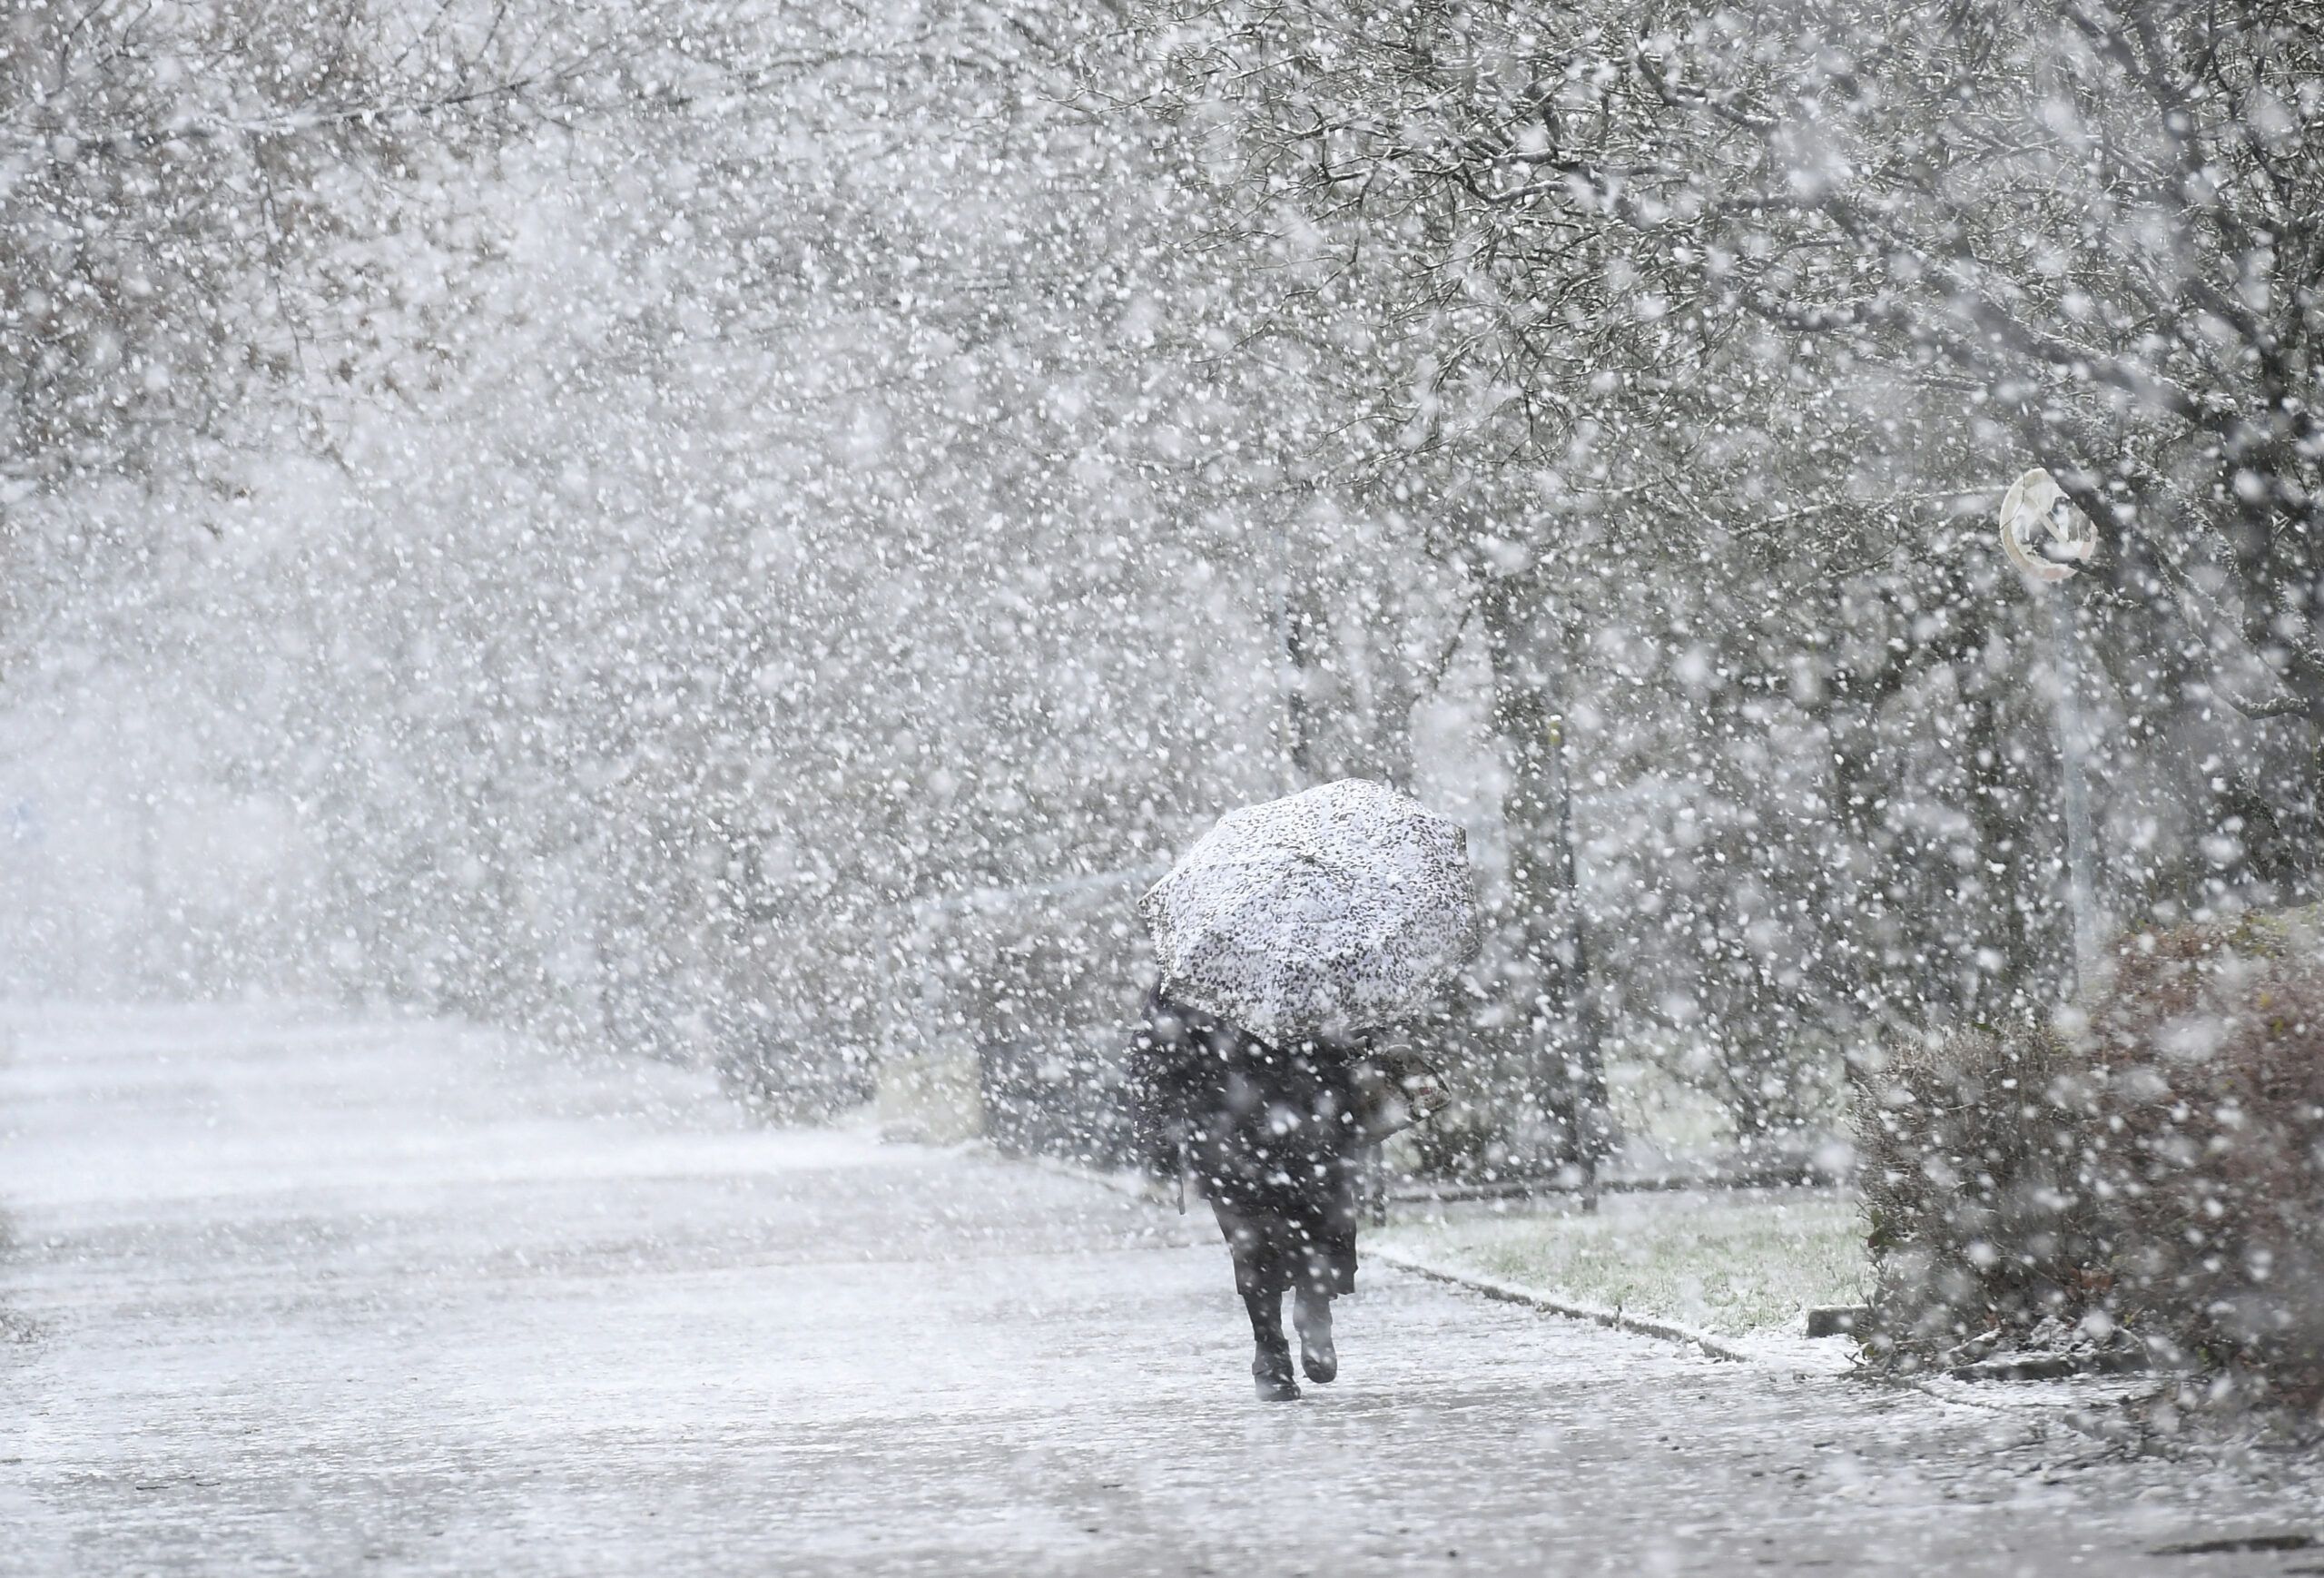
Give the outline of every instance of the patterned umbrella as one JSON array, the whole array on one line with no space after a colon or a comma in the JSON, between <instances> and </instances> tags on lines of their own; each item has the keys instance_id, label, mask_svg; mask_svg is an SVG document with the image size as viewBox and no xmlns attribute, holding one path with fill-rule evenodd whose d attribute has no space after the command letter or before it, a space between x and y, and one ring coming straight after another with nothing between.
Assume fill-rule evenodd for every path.
<instances>
[{"instance_id":1,"label":"patterned umbrella","mask_svg":"<svg viewBox=\"0 0 2324 1578\"><path fill-rule=\"evenodd\" d=\"M1138 909L1155 941L1166 997L1225 1019L1268 1042L1360 1031L1423 1010L1479 946L1480 918L1462 829L1397 792L1367 781L1351 778L1228 814L1139 902Z\"/></svg>"}]
</instances>

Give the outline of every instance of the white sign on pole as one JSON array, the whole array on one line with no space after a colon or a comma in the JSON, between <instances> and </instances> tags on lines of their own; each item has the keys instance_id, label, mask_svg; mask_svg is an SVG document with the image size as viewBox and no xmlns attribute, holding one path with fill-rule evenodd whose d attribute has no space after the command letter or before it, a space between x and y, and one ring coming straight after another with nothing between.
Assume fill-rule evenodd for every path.
<instances>
[{"instance_id":1,"label":"white sign on pole","mask_svg":"<svg viewBox=\"0 0 2324 1578\"><path fill-rule=\"evenodd\" d=\"M2077 984L2086 982L2096 958L2100 921L2096 905L2092 822L2083 760L2085 747L2078 700L2080 656L2073 604L2063 590L2051 590L2094 557L2099 539L2094 523L2067 498L2045 468L2036 467L2020 475L2004 494L1998 520L2004 554L2051 605L2053 652L2058 676L2055 725L2061 756L2062 793L2067 832L2068 895L2074 938Z\"/></svg>"},{"instance_id":2,"label":"white sign on pole","mask_svg":"<svg viewBox=\"0 0 2324 1578\"><path fill-rule=\"evenodd\" d=\"M2000 513L2001 538L2005 555L2017 568L2039 582L2054 583L2067 579L2095 555L2099 538L2094 524L2065 495L2045 468L2036 467L2022 474L2004 494Z\"/></svg>"}]
</instances>

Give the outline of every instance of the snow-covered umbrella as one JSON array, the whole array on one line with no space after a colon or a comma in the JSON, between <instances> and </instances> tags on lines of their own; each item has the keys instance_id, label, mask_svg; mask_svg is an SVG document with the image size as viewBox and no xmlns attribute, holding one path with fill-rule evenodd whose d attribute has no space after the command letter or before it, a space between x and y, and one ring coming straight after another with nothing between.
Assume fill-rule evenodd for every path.
<instances>
[{"instance_id":1,"label":"snow-covered umbrella","mask_svg":"<svg viewBox=\"0 0 2324 1578\"><path fill-rule=\"evenodd\" d=\"M1160 961L1164 995L1226 1020L1270 1043L1372 1028L1426 1008L1477 949L1481 918L1462 829L1403 794L1367 780L1347 779L1226 814L1138 903Z\"/></svg>"}]
</instances>

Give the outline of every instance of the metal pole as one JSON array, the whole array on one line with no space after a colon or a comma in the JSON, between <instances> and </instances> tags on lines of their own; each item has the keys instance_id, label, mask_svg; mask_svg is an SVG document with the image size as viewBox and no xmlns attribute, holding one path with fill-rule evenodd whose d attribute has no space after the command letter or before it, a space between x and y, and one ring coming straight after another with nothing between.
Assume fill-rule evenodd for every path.
<instances>
[{"instance_id":1,"label":"metal pole","mask_svg":"<svg viewBox=\"0 0 2324 1578\"><path fill-rule=\"evenodd\" d=\"M2075 990L2086 981L2096 961L2098 942L2092 829L2079 695L2080 654L2073 602L2062 585L2047 589L2051 605L2053 658L2056 669L2055 725L2060 752L2066 832L2069 902L2073 936Z\"/></svg>"}]
</instances>

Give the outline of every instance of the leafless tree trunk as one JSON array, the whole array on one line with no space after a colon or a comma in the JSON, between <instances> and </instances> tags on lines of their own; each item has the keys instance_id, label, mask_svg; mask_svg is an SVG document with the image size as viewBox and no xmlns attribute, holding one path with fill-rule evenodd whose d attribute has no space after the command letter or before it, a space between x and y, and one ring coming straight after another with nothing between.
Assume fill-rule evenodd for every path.
<instances>
[{"instance_id":1,"label":"leafless tree trunk","mask_svg":"<svg viewBox=\"0 0 2324 1578\"><path fill-rule=\"evenodd\" d=\"M1501 1028L1525 1080L1525 1092L1544 1123L1546 1160L1579 1169L1585 1189L1594 1196L1596 1174L1610 1143L1601 1060L1602 1024L1590 989L1587 942L1577 887L1558 632L1535 577L1493 577L1481 592L1478 613L1492 676L1492 720L1510 776L1502 808L1509 839L1507 883L1501 907L1498 945L1509 979L1500 985L1511 1016Z\"/></svg>"}]
</instances>

